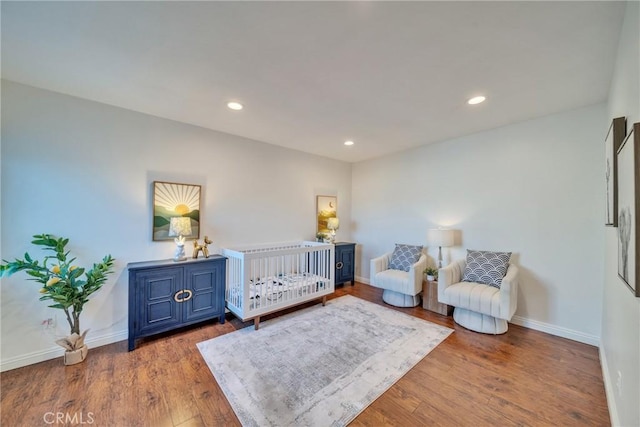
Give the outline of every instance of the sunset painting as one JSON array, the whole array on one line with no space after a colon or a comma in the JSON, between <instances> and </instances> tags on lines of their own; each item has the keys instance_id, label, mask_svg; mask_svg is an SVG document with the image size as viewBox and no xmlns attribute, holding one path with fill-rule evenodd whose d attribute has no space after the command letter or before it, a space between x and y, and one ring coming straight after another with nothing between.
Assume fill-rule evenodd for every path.
<instances>
[{"instance_id":1,"label":"sunset painting","mask_svg":"<svg viewBox=\"0 0 640 427\"><path fill-rule=\"evenodd\" d=\"M190 239L198 239L200 230L200 201L201 185L182 184L157 181L153 183L153 241L171 240L180 235ZM172 220L172 218L188 218L185 225L185 221ZM180 230L170 224L178 224L182 224Z\"/></svg>"}]
</instances>

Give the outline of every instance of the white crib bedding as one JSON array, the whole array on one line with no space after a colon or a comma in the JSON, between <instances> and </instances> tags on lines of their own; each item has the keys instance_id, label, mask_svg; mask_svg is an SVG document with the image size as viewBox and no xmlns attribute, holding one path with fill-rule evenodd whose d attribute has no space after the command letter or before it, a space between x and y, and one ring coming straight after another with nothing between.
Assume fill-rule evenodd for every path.
<instances>
[{"instance_id":1,"label":"white crib bedding","mask_svg":"<svg viewBox=\"0 0 640 427\"><path fill-rule=\"evenodd\" d=\"M303 295L307 292L316 292L329 287L330 281L324 277L310 273L289 273L276 276L270 276L249 281L249 295L251 302L251 307L254 308L261 306L261 299L265 299L272 303L276 302L286 296L287 292L293 295L288 295L290 298Z\"/></svg>"}]
</instances>

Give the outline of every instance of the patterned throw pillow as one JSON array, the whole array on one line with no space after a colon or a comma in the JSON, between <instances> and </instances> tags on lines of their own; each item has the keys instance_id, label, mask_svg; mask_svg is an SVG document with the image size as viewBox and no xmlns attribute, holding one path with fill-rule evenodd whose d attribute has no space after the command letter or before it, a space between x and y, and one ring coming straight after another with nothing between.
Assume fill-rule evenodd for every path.
<instances>
[{"instance_id":1,"label":"patterned throw pillow","mask_svg":"<svg viewBox=\"0 0 640 427\"><path fill-rule=\"evenodd\" d=\"M422 252L423 246L417 246L402 244L396 244L389 264L389 269L393 269L408 272L411 266L419 260Z\"/></svg>"},{"instance_id":2,"label":"patterned throw pillow","mask_svg":"<svg viewBox=\"0 0 640 427\"><path fill-rule=\"evenodd\" d=\"M500 288L502 280L506 273L508 268L511 252L499 252L483 251L467 250L466 264L462 281L481 283Z\"/></svg>"}]
</instances>

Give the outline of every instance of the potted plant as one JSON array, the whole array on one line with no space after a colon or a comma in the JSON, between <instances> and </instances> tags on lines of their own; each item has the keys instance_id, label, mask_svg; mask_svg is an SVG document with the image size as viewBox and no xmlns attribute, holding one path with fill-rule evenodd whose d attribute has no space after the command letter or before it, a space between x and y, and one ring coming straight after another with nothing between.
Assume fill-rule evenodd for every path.
<instances>
[{"instance_id":1,"label":"potted plant","mask_svg":"<svg viewBox=\"0 0 640 427\"><path fill-rule=\"evenodd\" d=\"M316 235L316 241L319 242L326 243L330 243L330 236L326 233L322 232L318 232Z\"/></svg>"},{"instance_id":2,"label":"potted plant","mask_svg":"<svg viewBox=\"0 0 640 427\"><path fill-rule=\"evenodd\" d=\"M94 264L87 272L85 269L72 264L76 258L69 259L69 252L65 249L70 239L60 238L47 234L34 235L33 245L42 246L44 250L53 252L54 255L45 256L41 263L33 258L26 252L23 259L15 259L12 263L5 260L0 265L0 277L13 274L20 271L24 271L35 281L42 284L40 301L49 300L53 302L49 307L63 310L70 327L70 335L55 342L65 348L65 365L79 363L85 359L88 349L84 341L87 331L80 335L80 316L91 295L100 289L106 280L106 276L111 273L115 259L108 255L104 257L100 263Z\"/></svg>"},{"instance_id":3,"label":"potted plant","mask_svg":"<svg viewBox=\"0 0 640 427\"><path fill-rule=\"evenodd\" d=\"M438 276L438 269L437 269L434 267L427 267L424 271L425 275L426 273L427 280L432 281L437 280Z\"/></svg>"}]
</instances>

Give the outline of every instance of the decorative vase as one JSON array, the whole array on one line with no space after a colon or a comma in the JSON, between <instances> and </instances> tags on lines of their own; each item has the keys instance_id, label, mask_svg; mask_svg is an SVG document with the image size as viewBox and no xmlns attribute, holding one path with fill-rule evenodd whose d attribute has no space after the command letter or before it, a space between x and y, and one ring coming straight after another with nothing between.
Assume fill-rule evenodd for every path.
<instances>
[{"instance_id":1,"label":"decorative vase","mask_svg":"<svg viewBox=\"0 0 640 427\"><path fill-rule=\"evenodd\" d=\"M431 275L426 275L427 280L430 281L434 281L435 279L435 277Z\"/></svg>"},{"instance_id":2,"label":"decorative vase","mask_svg":"<svg viewBox=\"0 0 640 427\"><path fill-rule=\"evenodd\" d=\"M80 335L74 333L67 337L57 340L56 343L65 349L64 360L64 365L72 365L80 363L86 359L88 352L88 347L84 343L88 328Z\"/></svg>"},{"instance_id":3,"label":"decorative vase","mask_svg":"<svg viewBox=\"0 0 640 427\"><path fill-rule=\"evenodd\" d=\"M88 352L88 346L84 345L78 349L74 350L66 350L64 354L64 365L72 365L77 364L82 362L86 359Z\"/></svg>"}]
</instances>

